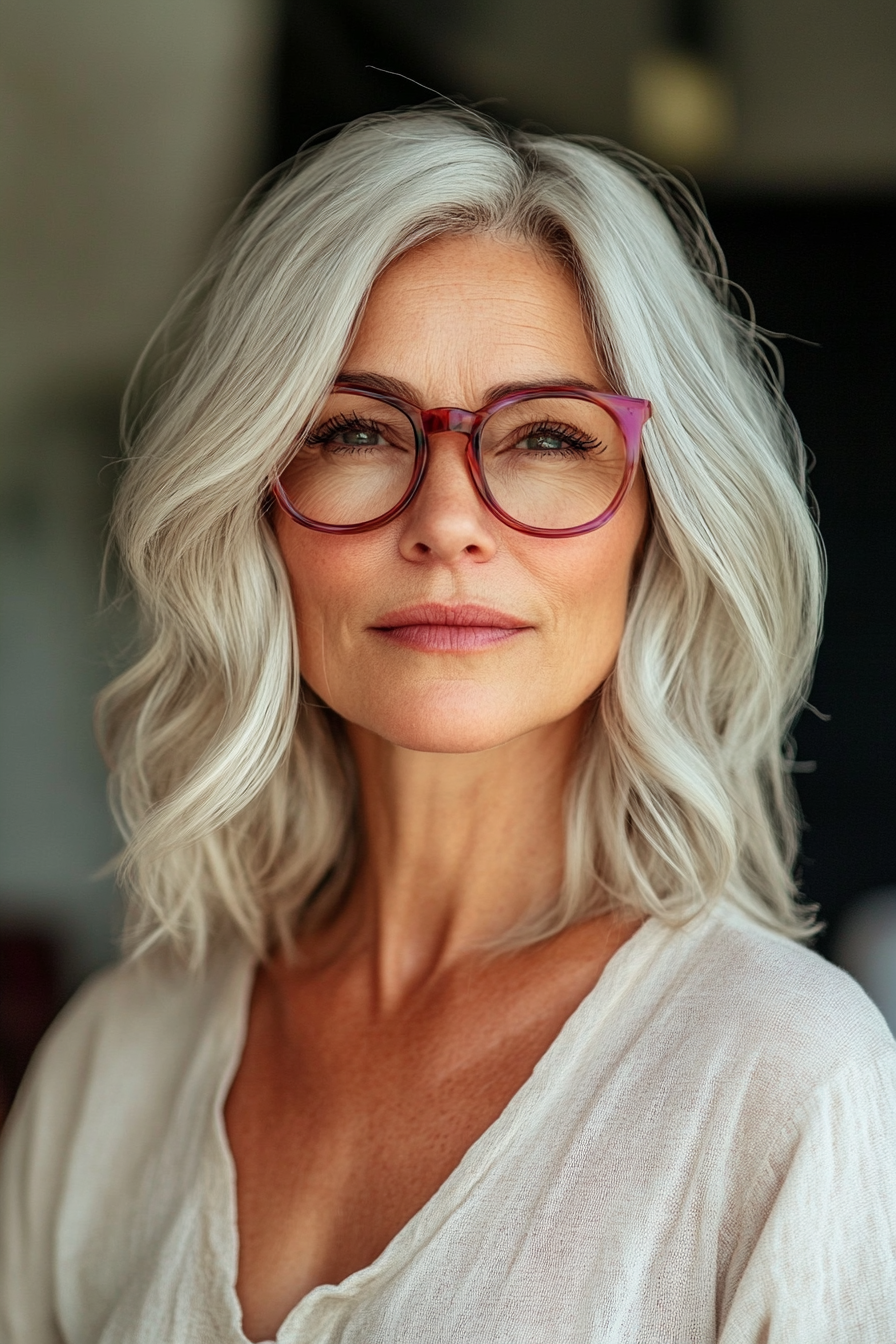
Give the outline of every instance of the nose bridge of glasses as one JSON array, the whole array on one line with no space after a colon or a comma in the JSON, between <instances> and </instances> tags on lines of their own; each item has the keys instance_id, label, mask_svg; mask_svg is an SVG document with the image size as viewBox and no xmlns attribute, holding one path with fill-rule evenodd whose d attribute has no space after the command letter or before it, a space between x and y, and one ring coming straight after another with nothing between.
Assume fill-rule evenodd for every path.
<instances>
[{"instance_id":1,"label":"nose bridge of glasses","mask_svg":"<svg viewBox=\"0 0 896 1344\"><path fill-rule=\"evenodd\" d=\"M422 417L424 429L427 435L446 432L455 432L464 434L468 436L472 433L477 417L476 413L459 408L444 407L422 411Z\"/></svg>"}]
</instances>

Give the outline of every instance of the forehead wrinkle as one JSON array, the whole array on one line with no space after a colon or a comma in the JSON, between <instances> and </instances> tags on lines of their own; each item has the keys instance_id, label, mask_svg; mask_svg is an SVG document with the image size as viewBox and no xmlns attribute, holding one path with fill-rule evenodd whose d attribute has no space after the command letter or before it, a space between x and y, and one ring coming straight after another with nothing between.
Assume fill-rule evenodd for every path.
<instances>
[{"instance_id":1,"label":"forehead wrinkle","mask_svg":"<svg viewBox=\"0 0 896 1344\"><path fill-rule=\"evenodd\" d=\"M539 285L533 293L525 274L508 276L497 253L495 266L482 267L476 258L469 272L456 265L442 271L429 264L407 271L400 262L377 281L342 378L351 381L353 367L369 372L371 390L382 390L420 405L423 396L428 406L454 404L476 409L507 390L540 385L578 385L596 390L606 390L600 358L593 346L577 290L569 277L535 252L526 258L537 263L539 272L566 281L544 293ZM401 318L396 332L396 309Z\"/></svg>"},{"instance_id":2,"label":"forehead wrinkle","mask_svg":"<svg viewBox=\"0 0 896 1344\"><path fill-rule=\"evenodd\" d=\"M414 378L400 377L405 370L390 361L373 368L344 367L338 379L404 399L418 406L465 404L467 409L476 409L504 395L538 386L569 386L597 392L609 390L599 361L589 344L587 365L581 357L571 362L568 350L552 355L551 343L541 339L517 340L515 331L504 343L491 342L489 356L484 361L481 348L472 343L453 349L450 369L446 365L444 345L434 339L427 341L424 349L417 345Z\"/></svg>"},{"instance_id":3,"label":"forehead wrinkle","mask_svg":"<svg viewBox=\"0 0 896 1344\"><path fill-rule=\"evenodd\" d=\"M474 410L506 396L533 388L565 387L600 393L608 390L598 382L581 378L577 375L550 370L540 374L536 372L525 379L510 380L494 384L477 397L470 398L479 402L479 406L469 406L461 409ZM349 369L339 373L337 381L351 384L398 397L424 409L435 409L422 405L425 400L414 386L396 378L366 371L353 371Z\"/></svg>"}]
</instances>

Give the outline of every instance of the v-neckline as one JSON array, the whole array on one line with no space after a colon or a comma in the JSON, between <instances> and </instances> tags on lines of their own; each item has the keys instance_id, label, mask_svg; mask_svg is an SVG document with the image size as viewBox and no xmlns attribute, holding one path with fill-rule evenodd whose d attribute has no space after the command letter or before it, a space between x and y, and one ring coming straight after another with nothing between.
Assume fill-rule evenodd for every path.
<instances>
[{"instance_id":1,"label":"v-neckline","mask_svg":"<svg viewBox=\"0 0 896 1344\"><path fill-rule=\"evenodd\" d=\"M295 1330L322 1299L351 1296L390 1268L395 1275L410 1261L417 1245L427 1240L435 1222L441 1224L456 1212L487 1169L505 1153L524 1115L528 1116L535 1100L542 1099L545 1088L540 1086L546 1074L552 1072L587 1026L590 1035L624 994L638 963L659 950L670 929L651 916L612 955L592 987L577 1004L529 1074L493 1122L480 1135L429 1199L418 1209L370 1264L352 1272L337 1284L319 1284L303 1295L287 1313L272 1339L257 1344L293 1344L299 1338ZM251 997L258 961L248 953L241 961L233 993L234 1008L227 1026L230 1042L225 1068L216 1091L213 1111L214 1175L225 1190L227 1229L219 1244L229 1264L219 1267L226 1282L235 1340L240 1344L251 1344L242 1328L242 1309L236 1290L239 1256L238 1208L235 1163L226 1132L224 1106L245 1048Z\"/></svg>"}]
</instances>

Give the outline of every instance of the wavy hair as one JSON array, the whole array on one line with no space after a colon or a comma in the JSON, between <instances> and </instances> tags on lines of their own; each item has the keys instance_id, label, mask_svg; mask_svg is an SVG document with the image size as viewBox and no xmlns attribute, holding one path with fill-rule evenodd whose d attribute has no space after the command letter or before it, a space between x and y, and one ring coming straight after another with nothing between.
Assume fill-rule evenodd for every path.
<instances>
[{"instance_id":1,"label":"wavy hair","mask_svg":"<svg viewBox=\"0 0 896 1344\"><path fill-rule=\"evenodd\" d=\"M111 800L126 841L118 872L129 897L128 938L134 948L166 943L198 966L214 937L236 931L261 955L340 899L352 872L359 824L354 766L338 717L304 688L288 581L266 510L270 482L334 382L375 277L405 250L444 233L486 232L521 239L561 257L575 275L598 352L616 390L650 398L655 411L642 439L653 521L615 668L597 697L568 794L566 876L547 917L516 934L525 942L603 909L622 906L680 924L722 898L786 936L811 933L811 913L799 904L792 876L799 834L787 733L807 691L820 628L824 563L806 492L804 451L763 338L732 301L723 259L699 208L674 179L607 142L508 131L476 112L432 106L356 120L324 145L301 152L287 172L249 196L144 356L125 403L127 470L115 504L112 533L141 616L141 656L99 697L97 728L111 771ZM150 369L155 391L139 393Z\"/></svg>"}]
</instances>

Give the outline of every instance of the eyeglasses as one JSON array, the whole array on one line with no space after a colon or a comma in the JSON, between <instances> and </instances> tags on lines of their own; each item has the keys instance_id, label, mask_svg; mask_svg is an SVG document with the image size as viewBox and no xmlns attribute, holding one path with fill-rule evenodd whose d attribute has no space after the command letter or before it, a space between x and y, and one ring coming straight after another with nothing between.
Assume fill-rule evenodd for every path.
<instances>
[{"instance_id":1,"label":"eyeglasses","mask_svg":"<svg viewBox=\"0 0 896 1344\"><path fill-rule=\"evenodd\" d=\"M466 435L466 463L476 489L491 513L510 528L537 536L564 537L590 532L607 523L619 509L632 482L639 458L641 432L652 411L649 401L565 386L535 387L504 396L475 411L447 407L425 410L391 395L339 381L313 425L296 444L293 457L272 488L275 498L290 517L307 528L330 533L358 533L384 526L407 508L423 484L429 460L431 435L448 432Z\"/></svg>"}]
</instances>

